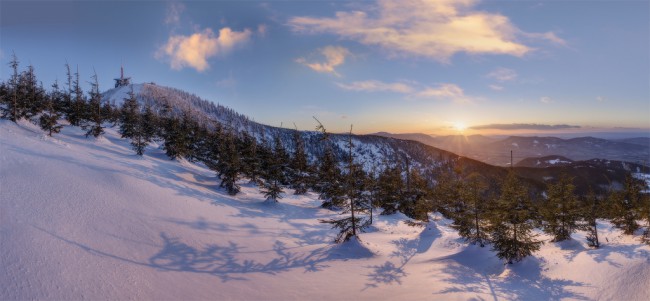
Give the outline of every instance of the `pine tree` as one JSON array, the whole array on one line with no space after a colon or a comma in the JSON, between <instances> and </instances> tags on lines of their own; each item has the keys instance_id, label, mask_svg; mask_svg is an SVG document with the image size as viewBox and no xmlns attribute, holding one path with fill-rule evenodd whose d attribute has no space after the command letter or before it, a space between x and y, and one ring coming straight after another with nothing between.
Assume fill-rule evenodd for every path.
<instances>
[{"instance_id":1,"label":"pine tree","mask_svg":"<svg viewBox=\"0 0 650 301\"><path fill-rule=\"evenodd\" d=\"M163 116L162 122L163 124L160 135L164 140L163 148L169 158L173 160L177 158L185 157L187 153L187 141L188 135L186 131L186 124L180 119L173 115L173 110L167 101L163 106ZM189 113L186 112L183 119L184 121Z\"/></svg>"},{"instance_id":2,"label":"pine tree","mask_svg":"<svg viewBox=\"0 0 650 301\"><path fill-rule=\"evenodd\" d=\"M396 213L403 194L403 188L402 171L398 163L397 165L390 167L386 167L379 175L377 181L376 204L383 209L381 215L388 215Z\"/></svg>"},{"instance_id":3,"label":"pine tree","mask_svg":"<svg viewBox=\"0 0 650 301\"><path fill-rule=\"evenodd\" d=\"M156 136L159 126L159 122L158 117L152 109L150 104L146 103L144 108L144 112L142 116L142 127L143 137L147 140L152 141Z\"/></svg>"},{"instance_id":4,"label":"pine tree","mask_svg":"<svg viewBox=\"0 0 650 301\"><path fill-rule=\"evenodd\" d=\"M451 226L459 232L459 235L472 244L479 244L480 247L484 247L489 240L488 233L485 229L488 210L486 197L487 185L484 178L479 173L472 173L464 179L460 186L459 197L461 205L461 210L452 213L453 223Z\"/></svg>"},{"instance_id":5,"label":"pine tree","mask_svg":"<svg viewBox=\"0 0 650 301\"><path fill-rule=\"evenodd\" d=\"M413 214L412 218L422 221L429 221L429 213L433 211L432 191L426 178L422 175L418 169L411 169L409 178L410 178L409 200L413 205Z\"/></svg>"},{"instance_id":6,"label":"pine tree","mask_svg":"<svg viewBox=\"0 0 650 301\"><path fill-rule=\"evenodd\" d=\"M66 113L66 118L72 126L80 126L82 122L86 117L86 101L85 96L82 89L81 90L78 67L77 70L72 80L71 87L69 91L65 96L70 98L70 102L68 110ZM68 75L68 81L72 78L69 74L70 70L68 65L66 64ZM72 98L72 94L74 94L74 98Z\"/></svg>"},{"instance_id":7,"label":"pine tree","mask_svg":"<svg viewBox=\"0 0 650 301\"><path fill-rule=\"evenodd\" d=\"M377 164L375 163L366 178L366 185L368 192L366 207L366 210L370 213L369 220L369 224L373 223L374 214L373 214L376 203L376 196L378 189L378 179Z\"/></svg>"},{"instance_id":8,"label":"pine tree","mask_svg":"<svg viewBox=\"0 0 650 301\"><path fill-rule=\"evenodd\" d=\"M60 115L55 108L55 103L61 102L62 96L57 82L56 80L52 86L52 91L48 97L45 105L45 109L39 120L41 129L48 132L49 137L54 133L59 133L63 125L58 124L58 120L60 117Z\"/></svg>"},{"instance_id":9,"label":"pine tree","mask_svg":"<svg viewBox=\"0 0 650 301\"><path fill-rule=\"evenodd\" d=\"M622 230L625 234L632 235L639 227L637 220L639 220L639 213L638 208L641 202L641 191L643 188L638 180L634 179L631 174L628 174L625 179L624 188L622 191L613 191L610 195L610 202L612 218L612 223L618 228Z\"/></svg>"},{"instance_id":10,"label":"pine tree","mask_svg":"<svg viewBox=\"0 0 650 301\"><path fill-rule=\"evenodd\" d=\"M107 101L102 105L101 109L101 113L103 117L103 121L105 122L109 122L113 128L116 124L117 124L121 117L120 110L113 105Z\"/></svg>"},{"instance_id":11,"label":"pine tree","mask_svg":"<svg viewBox=\"0 0 650 301\"><path fill-rule=\"evenodd\" d=\"M4 106L0 107L2 110L2 118L8 119L15 123L19 118L21 108L19 102L19 77L18 70L19 62L17 57L14 52L12 56L12 60L8 63L12 70L12 74L9 80L9 82L7 94L7 98L4 102Z\"/></svg>"},{"instance_id":12,"label":"pine tree","mask_svg":"<svg viewBox=\"0 0 650 301\"><path fill-rule=\"evenodd\" d=\"M307 155L306 157L304 142L301 137L300 133L296 128L293 134L293 137L295 148L291 162L290 166L291 176L291 186L295 191L294 193L297 195L301 195L307 193L309 184L309 180L310 176L309 171L309 165L307 161Z\"/></svg>"},{"instance_id":13,"label":"pine tree","mask_svg":"<svg viewBox=\"0 0 650 301\"><path fill-rule=\"evenodd\" d=\"M363 232L366 227L370 225L370 221L366 218L360 217L358 214L364 209L360 205L365 203L365 174L360 165L354 164L352 134L352 125L348 138L348 172L346 176L346 185L347 205L341 214L345 215L350 213L350 216L337 219L321 220L322 223L330 224L339 231L335 242L339 243L347 241L354 237L358 237L358 232Z\"/></svg>"},{"instance_id":14,"label":"pine tree","mask_svg":"<svg viewBox=\"0 0 650 301\"><path fill-rule=\"evenodd\" d=\"M26 71L22 72L19 81L19 106L20 108L18 116L20 118L31 118L41 112L43 107L43 103L45 102L46 94L45 90L42 85L38 83L33 66L29 65Z\"/></svg>"},{"instance_id":15,"label":"pine tree","mask_svg":"<svg viewBox=\"0 0 650 301\"><path fill-rule=\"evenodd\" d=\"M641 203L639 207L639 213L645 224L645 228L642 234L641 238L641 242L650 245L650 193L646 192L641 195L640 200Z\"/></svg>"},{"instance_id":16,"label":"pine tree","mask_svg":"<svg viewBox=\"0 0 650 301\"><path fill-rule=\"evenodd\" d=\"M460 202L461 198L460 195L461 187L460 170L451 166L455 166L450 163L443 165L436 179L436 184L433 193L436 208L444 217L452 219L460 211L463 209L463 203Z\"/></svg>"},{"instance_id":17,"label":"pine tree","mask_svg":"<svg viewBox=\"0 0 650 301\"><path fill-rule=\"evenodd\" d=\"M138 102L133 91L133 89L131 86L131 90L128 94L129 98L125 98L121 108L120 115L120 126L119 133L121 134L121 138L133 138L135 134L136 128L139 122L139 116L140 110Z\"/></svg>"},{"instance_id":18,"label":"pine tree","mask_svg":"<svg viewBox=\"0 0 650 301\"><path fill-rule=\"evenodd\" d=\"M281 194L284 192L282 186L286 179L286 169L288 162L287 154L278 135L274 136L274 147L273 154L269 159L267 168L264 172L264 183L262 191L267 200L275 202L282 198Z\"/></svg>"},{"instance_id":19,"label":"pine tree","mask_svg":"<svg viewBox=\"0 0 650 301\"><path fill-rule=\"evenodd\" d=\"M583 202L582 209L584 222L581 228L587 232L586 239L588 246L595 248L600 248L600 243L598 235L597 223L597 219L601 211L601 202L600 197L596 195L594 191L590 189L590 190L586 197L582 198Z\"/></svg>"},{"instance_id":20,"label":"pine tree","mask_svg":"<svg viewBox=\"0 0 650 301\"><path fill-rule=\"evenodd\" d=\"M91 135L96 138L104 133L104 129L102 125L103 120L104 120L101 109L101 95L99 91L99 87L97 75L96 73L92 76L93 82L91 82L91 90L89 94L90 99L87 108L88 108L87 115L88 119L85 128L87 128L86 137Z\"/></svg>"},{"instance_id":21,"label":"pine tree","mask_svg":"<svg viewBox=\"0 0 650 301\"><path fill-rule=\"evenodd\" d=\"M578 200L574 192L575 187L573 184L573 179L566 175L562 175L557 183L547 185L547 200L541 207L540 213L544 222L543 227L544 231L549 234L554 236L553 241L557 242L567 240L571 238L571 234L578 228L579 212Z\"/></svg>"},{"instance_id":22,"label":"pine tree","mask_svg":"<svg viewBox=\"0 0 650 301\"><path fill-rule=\"evenodd\" d=\"M239 147L239 151L241 155L242 172L245 177L249 178L252 183L258 183L261 171L261 164L258 152L258 144L256 139L251 135L247 132L243 132L240 140Z\"/></svg>"},{"instance_id":23,"label":"pine tree","mask_svg":"<svg viewBox=\"0 0 650 301\"><path fill-rule=\"evenodd\" d=\"M534 208L528 196L526 188L518 179L514 172L510 171L501 188L501 195L491 212L492 244L492 250L497 252L497 256L501 259L505 259L509 264L517 262L530 255L539 249L542 242L535 240L535 236L532 232L533 228L532 220L535 215Z\"/></svg>"},{"instance_id":24,"label":"pine tree","mask_svg":"<svg viewBox=\"0 0 650 301\"><path fill-rule=\"evenodd\" d=\"M135 114L132 116L125 118L127 119L134 118L134 120L129 120L135 122L135 125L132 130L131 137L131 145L136 154L141 156L144 154L146 146L151 142L153 138L153 134L156 130L152 128L152 123L153 113L149 106L144 113L140 113L140 110L137 101L135 107L131 105L127 106L129 110L134 110Z\"/></svg>"},{"instance_id":25,"label":"pine tree","mask_svg":"<svg viewBox=\"0 0 650 301\"><path fill-rule=\"evenodd\" d=\"M321 207L329 209L342 208L345 204L345 193L343 185L341 181L341 172L338 166L337 160L333 153L332 144L330 140L330 136L323 125L314 116L314 118L318 123L316 130L321 132L322 135L320 141L324 147L324 152L321 158L320 163L316 177L316 191L319 192L319 199L323 200Z\"/></svg>"},{"instance_id":26,"label":"pine tree","mask_svg":"<svg viewBox=\"0 0 650 301\"><path fill-rule=\"evenodd\" d=\"M225 133L221 140L222 142L220 152L221 154L219 164L219 175L221 179L221 187L225 188L230 195L235 195L240 192L240 187L237 183L240 172L240 159L235 140L235 137L233 133Z\"/></svg>"}]
</instances>

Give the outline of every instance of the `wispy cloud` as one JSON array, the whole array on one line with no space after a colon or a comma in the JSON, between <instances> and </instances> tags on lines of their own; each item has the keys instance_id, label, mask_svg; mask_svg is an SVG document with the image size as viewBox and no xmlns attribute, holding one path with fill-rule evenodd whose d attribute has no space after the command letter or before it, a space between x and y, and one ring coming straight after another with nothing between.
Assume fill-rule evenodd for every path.
<instances>
[{"instance_id":1,"label":"wispy cloud","mask_svg":"<svg viewBox=\"0 0 650 301\"><path fill-rule=\"evenodd\" d=\"M458 102L467 102L468 98L466 97L462 88L454 84L448 83L440 83L433 86L424 86L416 83L394 82L389 83L375 80L369 80L367 81L356 81L348 84L342 83L336 83L339 87L346 90L368 92L391 92L406 95L411 98L423 98L446 99Z\"/></svg>"},{"instance_id":2,"label":"wispy cloud","mask_svg":"<svg viewBox=\"0 0 650 301\"><path fill-rule=\"evenodd\" d=\"M548 104L552 103L555 101L551 98L546 96L542 97L541 96L540 101L541 103Z\"/></svg>"},{"instance_id":3,"label":"wispy cloud","mask_svg":"<svg viewBox=\"0 0 650 301\"><path fill-rule=\"evenodd\" d=\"M499 85L495 85L491 84L491 85L487 86L491 89L495 91L500 91L504 90L504 87Z\"/></svg>"},{"instance_id":4,"label":"wispy cloud","mask_svg":"<svg viewBox=\"0 0 650 301\"><path fill-rule=\"evenodd\" d=\"M442 98L459 99L464 97L464 91L458 86L454 84L445 83L439 84L433 87L427 87L422 90L416 94L419 97L430 98L428 97L438 98Z\"/></svg>"},{"instance_id":5,"label":"wispy cloud","mask_svg":"<svg viewBox=\"0 0 650 301\"><path fill-rule=\"evenodd\" d=\"M391 92L405 94L409 94L414 92L416 90L411 86L407 84L395 82L396 83L387 83L375 80L369 80L367 81L358 81L347 84L341 83L337 83L338 86L346 90L358 91L369 92Z\"/></svg>"},{"instance_id":6,"label":"wispy cloud","mask_svg":"<svg viewBox=\"0 0 650 301\"><path fill-rule=\"evenodd\" d=\"M257 28L257 32L260 36L265 37L268 31L268 28L266 24L259 24Z\"/></svg>"},{"instance_id":7,"label":"wispy cloud","mask_svg":"<svg viewBox=\"0 0 650 301\"><path fill-rule=\"evenodd\" d=\"M350 55L350 51L344 47L336 46L327 46L318 50L319 54L326 60L322 62L310 62L305 58L301 57L301 58L296 59L296 62L304 65L317 72L330 73L339 76L335 69L336 66L342 65L345 61L346 57Z\"/></svg>"},{"instance_id":8,"label":"wispy cloud","mask_svg":"<svg viewBox=\"0 0 650 301\"><path fill-rule=\"evenodd\" d=\"M237 85L237 81L233 76L232 72L230 72L228 77L222 79L217 81L216 84L218 87L223 88L232 88L236 86Z\"/></svg>"},{"instance_id":9,"label":"wispy cloud","mask_svg":"<svg viewBox=\"0 0 650 301\"><path fill-rule=\"evenodd\" d=\"M515 80L518 76L517 72L514 70L506 68L500 67L490 72L486 75L487 77L495 80L501 82L506 82Z\"/></svg>"},{"instance_id":10,"label":"wispy cloud","mask_svg":"<svg viewBox=\"0 0 650 301\"><path fill-rule=\"evenodd\" d=\"M248 29L241 31L234 31L227 26L219 30L218 36L209 28L194 33L188 36L182 35L174 35L170 36L166 44L159 48L156 54L156 58L161 59L169 59L171 68L175 70L179 70L185 67L190 67L195 69L200 72L209 68L208 58L218 55L224 55L230 52L236 47L245 43L250 39L252 32Z\"/></svg>"},{"instance_id":11,"label":"wispy cloud","mask_svg":"<svg viewBox=\"0 0 650 301\"><path fill-rule=\"evenodd\" d=\"M165 20L165 24L172 25L178 25L180 22L180 17L185 8L184 4L183 4L179 2L170 2L167 7L167 12Z\"/></svg>"},{"instance_id":12,"label":"wispy cloud","mask_svg":"<svg viewBox=\"0 0 650 301\"><path fill-rule=\"evenodd\" d=\"M362 10L336 12L335 17L313 17L303 16L290 18L289 24L294 31L306 33L327 33L334 34L346 39L354 40L366 45L379 46L393 54L412 55L431 58L441 62L448 62L453 55L461 52L471 54L496 54L511 55L520 57L532 51L532 47L525 45L520 41L521 37L562 44L565 42L553 32L539 33L527 33L516 27L508 17L475 9L476 0L379 0L377 5L370 5Z\"/></svg>"},{"instance_id":13,"label":"wispy cloud","mask_svg":"<svg viewBox=\"0 0 650 301\"><path fill-rule=\"evenodd\" d=\"M514 123L510 124L492 124L473 126L469 129L480 130L556 130L567 129L580 128L580 126L563 124L553 125L544 124L526 123Z\"/></svg>"}]
</instances>

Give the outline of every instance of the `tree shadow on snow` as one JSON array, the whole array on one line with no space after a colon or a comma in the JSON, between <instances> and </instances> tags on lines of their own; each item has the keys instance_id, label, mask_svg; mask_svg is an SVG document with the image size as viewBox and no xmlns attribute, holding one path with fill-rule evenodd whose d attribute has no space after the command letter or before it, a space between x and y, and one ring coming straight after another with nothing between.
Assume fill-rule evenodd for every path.
<instances>
[{"instance_id":1,"label":"tree shadow on snow","mask_svg":"<svg viewBox=\"0 0 650 301\"><path fill-rule=\"evenodd\" d=\"M334 240L336 233L327 226L322 224L304 223L293 221L287 221L280 223L281 227L261 227L256 224L247 222L240 224L225 223L210 221L202 217L197 217L196 220L187 220L172 218L160 218L160 220L195 230L213 232L218 235L222 233L237 234L248 237L253 236L259 236L283 238L289 238L299 246L330 245Z\"/></svg>"},{"instance_id":2,"label":"tree shadow on snow","mask_svg":"<svg viewBox=\"0 0 650 301\"><path fill-rule=\"evenodd\" d=\"M237 280L247 280L244 275L254 273L274 274L298 268L302 268L306 272L318 272L329 266L327 262L338 260L345 260L367 256L352 249L347 250L338 245L320 248L307 252L299 252L291 251L299 247L290 248L280 241L276 241L271 250L259 250L249 251L230 240L226 245L212 244L207 245L203 248L196 248L182 242L177 238L168 237L164 232L160 234L164 247L156 254L149 259L149 265L156 268L167 271L177 271L209 274L219 277L222 281ZM254 258L250 253L271 253L276 257L268 261L260 261Z\"/></svg>"},{"instance_id":3,"label":"tree shadow on snow","mask_svg":"<svg viewBox=\"0 0 650 301\"><path fill-rule=\"evenodd\" d=\"M448 276L445 280L450 286L434 294L443 295L457 293L476 293L474 300L485 300L484 296L489 296L494 300L504 299L529 300L557 300L567 298L581 300L588 300L584 296L570 291L569 287L586 286L583 283L565 279L552 279L543 275L543 262L536 258L531 256L518 263L506 267L493 253L477 246L470 246L458 253L433 260L445 266L441 271Z\"/></svg>"},{"instance_id":4,"label":"tree shadow on snow","mask_svg":"<svg viewBox=\"0 0 650 301\"><path fill-rule=\"evenodd\" d=\"M441 233L435 224L429 223L416 239L409 240L405 238L401 238L390 242L398 248L389 255L392 258L398 258L399 264L397 265L391 261L387 261L381 265L367 266L371 271L367 276L368 280L363 290L370 288L376 288L382 285L402 284L402 278L408 275L404 270L405 265L416 255L426 252L431 246L434 240L440 237Z\"/></svg>"},{"instance_id":5,"label":"tree shadow on snow","mask_svg":"<svg viewBox=\"0 0 650 301\"><path fill-rule=\"evenodd\" d=\"M302 269L306 272L317 272L329 267L328 262L340 260L357 259L369 256L363 249L352 246L338 245L319 248L308 252L301 252L293 251L301 247L290 248L280 241L276 241L270 250L249 250L231 241L224 244L209 244L202 247L194 247L164 233L160 233L162 248L145 262L113 254L61 236L39 227L33 226L35 228L70 245L96 256L112 259L131 264L152 268L163 271L169 271L195 273L212 275L224 282L236 280L243 281L248 280L245 275L257 273L273 275L294 269ZM266 258L270 254L272 259L264 261L257 260L259 253L266 253Z\"/></svg>"}]
</instances>

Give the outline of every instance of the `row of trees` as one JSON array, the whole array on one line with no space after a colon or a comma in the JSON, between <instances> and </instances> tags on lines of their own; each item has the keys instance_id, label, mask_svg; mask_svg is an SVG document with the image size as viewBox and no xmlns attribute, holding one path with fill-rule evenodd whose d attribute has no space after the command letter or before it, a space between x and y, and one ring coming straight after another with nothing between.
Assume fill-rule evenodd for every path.
<instances>
[{"instance_id":1,"label":"row of trees","mask_svg":"<svg viewBox=\"0 0 650 301\"><path fill-rule=\"evenodd\" d=\"M296 129L293 136L293 149L289 152L278 135L271 139L259 138L218 121L197 121L189 107L182 109L173 106L168 102L161 107L154 107L149 102L141 103L132 90L119 108L102 101L96 74L92 77L91 88L87 95L80 89L79 72L72 73L66 63L66 83L62 89L56 81L48 92L36 79L33 66L19 73L16 56L9 65L14 72L9 80L0 84L0 99L3 118L16 121L22 118L36 120L49 135L58 133L62 127L61 120L66 119L70 125L84 127L87 136L99 137L104 131L104 126L119 125L120 136L129 139L136 154L143 155L151 141L161 141L162 148L170 159L182 158L203 163L217 174L222 188L233 196L240 192L240 180L246 178L258 185L268 202L278 202L288 187L296 194L317 193L322 201L322 207L339 211L341 218L322 220L338 230L337 242L347 241L360 233L373 222L373 209L381 209L381 214L402 213L416 221L427 221L431 212L439 212L454 221L452 225L468 242L484 246L489 243L499 256L509 262L518 261L540 248L541 242L533 233L533 228L541 228L556 241L567 240L577 230L588 231L588 244L596 248L600 245L596 224L597 218L608 218L628 235L640 228L639 220L646 224L642 239L650 244L650 198L642 192L645 186L631 176L626 179L623 190L613 190L606 194L577 195L571 178L563 176L548 185L544 195L532 194L528 184L516 176L512 169L502 181L486 178L476 173L465 175L453 160L436 167L434 181L422 175L421 168L412 166L408 154L398 153L391 164L364 166L355 158L352 127L347 139L347 154L341 159L335 155L330 135L317 119L323 153L317 158L309 159L301 133Z\"/></svg>"},{"instance_id":2,"label":"row of trees","mask_svg":"<svg viewBox=\"0 0 650 301\"><path fill-rule=\"evenodd\" d=\"M579 230L587 232L586 239L589 246L597 249L601 243L598 237L597 219L609 219L613 225L630 236L644 224L645 229L641 236L641 240L650 245L650 196L643 192L647 183L635 178L630 174L626 177L623 189L598 194L592 191L585 195L576 194L572 178L562 174L557 180L548 183L542 195L534 196L521 179L511 169L503 182L495 189L491 189L489 181L476 172L464 177L460 174L452 171L441 178L433 192L435 199L439 201L437 210L454 221L452 225L466 241L483 246L490 242L498 256L505 259L509 262L518 261L538 250L542 242L538 239L532 230L539 228L552 237L552 241L557 242L571 239L571 235Z\"/></svg>"}]
</instances>

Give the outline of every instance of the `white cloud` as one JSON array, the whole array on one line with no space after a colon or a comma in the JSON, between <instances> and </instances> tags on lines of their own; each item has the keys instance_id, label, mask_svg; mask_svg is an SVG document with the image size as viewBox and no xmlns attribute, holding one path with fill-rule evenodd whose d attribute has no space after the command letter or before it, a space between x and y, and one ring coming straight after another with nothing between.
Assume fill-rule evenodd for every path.
<instances>
[{"instance_id":1,"label":"white cloud","mask_svg":"<svg viewBox=\"0 0 650 301\"><path fill-rule=\"evenodd\" d=\"M234 31L227 27L219 30L218 37L210 28L200 31L188 36L180 35L174 35L170 36L166 44L159 48L155 56L160 59L165 57L169 58L171 68L177 70L187 67L191 67L199 71L203 71L209 68L208 58L218 55L224 55L230 52L236 47L246 42L250 39L252 32L248 29L241 31Z\"/></svg>"},{"instance_id":2,"label":"white cloud","mask_svg":"<svg viewBox=\"0 0 650 301\"><path fill-rule=\"evenodd\" d=\"M515 80L518 76L518 75L515 70L510 69L501 67L499 67L492 71L486 75L488 77L496 80L500 82L504 82L511 81Z\"/></svg>"},{"instance_id":3,"label":"white cloud","mask_svg":"<svg viewBox=\"0 0 650 301\"><path fill-rule=\"evenodd\" d=\"M598 102L606 102L606 98L602 96L597 96L596 99Z\"/></svg>"},{"instance_id":4,"label":"white cloud","mask_svg":"<svg viewBox=\"0 0 650 301\"><path fill-rule=\"evenodd\" d=\"M349 50L343 47L337 46L326 46L326 47L319 49L319 53L325 58L325 62L310 62L306 59L301 57L301 58L296 59L296 62L304 65L317 72L328 73L334 74L338 76L339 75L334 68L341 65L345 62L345 58L350 55Z\"/></svg>"},{"instance_id":5,"label":"white cloud","mask_svg":"<svg viewBox=\"0 0 650 301\"><path fill-rule=\"evenodd\" d=\"M184 11L185 7L182 3L178 2L170 2L167 8L167 14L165 20L165 24L172 25L178 25L180 22L180 16L183 11Z\"/></svg>"},{"instance_id":6,"label":"white cloud","mask_svg":"<svg viewBox=\"0 0 650 301\"><path fill-rule=\"evenodd\" d=\"M487 86L491 89L495 91L500 91L504 90L504 87L502 86L496 85L490 84L492 85Z\"/></svg>"},{"instance_id":7,"label":"white cloud","mask_svg":"<svg viewBox=\"0 0 650 301\"><path fill-rule=\"evenodd\" d=\"M440 98L461 99L464 95L464 91L458 86L454 84L442 83L444 84L439 84L434 87L428 87L419 92L415 96L429 98L427 97Z\"/></svg>"},{"instance_id":8,"label":"white cloud","mask_svg":"<svg viewBox=\"0 0 650 301\"><path fill-rule=\"evenodd\" d=\"M541 102L545 104L553 103L555 101L551 98L546 96L540 98L540 102Z\"/></svg>"},{"instance_id":9,"label":"white cloud","mask_svg":"<svg viewBox=\"0 0 650 301\"><path fill-rule=\"evenodd\" d=\"M462 88L454 84L446 83L441 83L434 86L423 86L416 83L412 84L401 82L394 82L390 83L374 80L369 80L367 81L358 81L347 84L341 83L336 83L339 87L346 90L368 92L392 92L406 95L411 98L428 98L452 100L456 102L467 102L468 98L466 97Z\"/></svg>"},{"instance_id":10,"label":"white cloud","mask_svg":"<svg viewBox=\"0 0 650 301\"><path fill-rule=\"evenodd\" d=\"M359 81L353 82L349 84L337 83L338 86L346 90L358 91L371 92L392 92L404 94L409 94L414 92L415 88L407 84L403 83L387 83L379 81L373 80L369 80L367 81Z\"/></svg>"},{"instance_id":11,"label":"white cloud","mask_svg":"<svg viewBox=\"0 0 650 301\"><path fill-rule=\"evenodd\" d=\"M293 17L288 22L294 31L308 33L331 33L350 40L354 40L366 45L379 46L393 54L412 55L431 58L443 62L448 62L453 55L460 52L471 54L498 54L511 55L521 57L534 49L520 42L520 37L560 43L564 41L552 33L528 33L524 32L511 23L507 16L473 9L478 1L470 0L379 0L377 5L367 7L363 10L337 12L334 17Z\"/></svg>"},{"instance_id":12,"label":"white cloud","mask_svg":"<svg viewBox=\"0 0 650 301\"><path fill-rule=\"evenodd\" d=\"M562 46L568 46L566 41L558 37L554 32L536 33L523 33L522 31L522 35L529 38L534 39L541 40L545 40L554 44Z\"/></svg>"}]
</instances>

